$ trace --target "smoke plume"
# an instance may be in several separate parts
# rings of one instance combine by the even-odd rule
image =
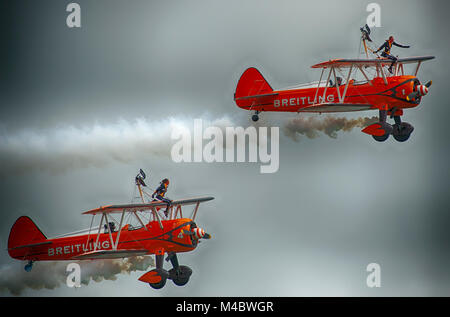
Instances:
[[[291,119],[287,121],[283,128],[285,135],[298,142],[301,135],[311,139],[321,136],[320,131],[331,138],[337,138],[337,132],[342,131],[348,132],[355,128],[363,128],[378,121],[378,117],[369,117],[350,119],[340,117],[326,116],[326,117],[319,119],[315,117],[300,117]]]
[[[17,296],[22,294],[24,290],[29,289],[37,290],[44,289],[54,289],[66,284],[66,282],[69,272],[66,272],[66,268],[69,263],[68,261],[62,261],[60,262],[39,262],[35,263],[31,272],[25,272],[22,265],[15,264],[13,265],[5,265],[0,268],[0,292],[8,292],[13,295]],[[146,271],[149,267],[154,266],[154,261],[152,257],[148,256],[138,256],[136,257],[131,257],[125,260],[116,260],[74,261],[80,265],[81,271],[81,285],[88,285],[91,280],[95,282],[100,282],[104,280],[116,280],[118,274],[128,274],[135,271]]]
[[[154,156],[161,156],[170,158],[171,147],[175,141],[171,139],[173,129],[185,129],[192,131],[194,119],[184,118],[180,119],[170,118],[152,121],[141,117],[133,122],[122,120],[114,124],[97,124],[86,127],[79,127],[67,126],[42,130],[27,129],[16,132],[10,132],[0,129],[0,175],[15,173],[23,173],[31,171],[39,171],[62,172],[70,169],[90,167],[102,167],[113,162],[128,163],[143,157]],[[213,120],[203,119],[205,125],[228,126],[233,124],[227,117]]]

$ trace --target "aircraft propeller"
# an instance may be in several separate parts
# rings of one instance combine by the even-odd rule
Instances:
[[[202,238],[205,239],[210,239],[211,237],[211,235],[205,232],[205,230],[201,228],[195,227],[197,228],[192,228],[191,231],[183,230],[183,233],[187,235],[191,235],[192,236],[198,240]]]
[[[410,101],[419,97],[424,96],[428,93],[428,88],[432,85],[432,81],[430,80],[429,82],[424,85],[417,85],[415,86],[415,90],[409,94],[406,98],[409,102]]]

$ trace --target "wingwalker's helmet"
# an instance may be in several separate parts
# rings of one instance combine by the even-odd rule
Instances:
[[[394,37],[392,36],[389,37],[389,42],[392,42],[390,43],[394,42]]]
[[[169,185],[169,179],[166,178],[162,180],[162,184],[163,183],[167,185]]]

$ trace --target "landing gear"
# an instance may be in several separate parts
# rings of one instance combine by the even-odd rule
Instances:
[[[385,134],[381,135],[382,136],[372,135],[372,136],[375,140],[379,142],[383,142],[387,140],[392,132],[393,129],[391,125],[386,122],[387,116],[387,111],[385,110],[380,110],[379,113],[379,123],[381,127],[382,130],[384,130]]]
[[[147,282],[151,287],[155,289],[160,289],[165,286],[167,279],[169,279],[173,281],[175,285],[179,286],[183,286],[187,284],[192,274],[192,270],[188,266],[179,265],[176,253],[169,253],[166,260],[171,262],[173,268],[168,271],[163,269],[164,255],[156,255],[156,269],[150,271],[143,275],[139,280]]]
[[[259,119],[259,115],[258,117],[259,112],[257,111],[255,111],[255,114],[251,117],[252,119],[252,121],[257,122]]]
[[[171,253],[170,255],[169,253],[169,259],[173,267],[169,272],[169,278],[173,281],[175,285],[179,286],[183,286],[187,284],[192,274],[192,270],[188,267],[187,266],[179,265],[178,261],[177,256],[175,253]]]
[[[163,265],[164,255],[155,255],[156,261],[156,269],[153,270],[148,273],[154,273],[151,275],[155,275],[160,277],[160,281],[159,282],[149,283],[150,286],[155,289],[160,289],[165,286],[169,273],[165,270],[163,269]]]
[[[395,123],[393,126],[393,136],[396,141],[400,142],[404,142],[408,140],[410,136],[414,129],[414,127],[410,124],[406,122],[401,122],[401,120],[400,116],[394,116]]]
[[[26,272],[30,272],[32,269],[33,265],[33,261],[30,260],[25,266],[24,268]]]
[[[392,134],[395,140],[399,142],[404,142],[409,139],[410,136],[414,129],[412,125],[406,122],[401,122],[401,116],[390,116],[394,118],[395,124],[391,125],[386,122],[387,116],[387,110],[380,110],[380,120],[378,124],[380,125],[380,129],[384,130],[385,133],[382,135],[371,135],[375,140],[379,142],[383,142],[387,140],[390,134]]]

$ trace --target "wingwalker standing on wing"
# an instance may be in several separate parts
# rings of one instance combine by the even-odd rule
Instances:
[[[154,198],[154,201],[162,201],[167,203],[167,207],[165,211],[164,212],[164,213],[167,218],[168,213],[168,209],[172,202],[170,199],[164,197],[164,196],[167,191],[169,183],[169,180],[166,178],[161,181],[160,186],[156,189],[152,195],[152,198]]]
[[[169,183],[169,180],[166,178],[161,181],[161,182],[159,186],[153,193],[150,197],[155,201],[159,201],[164,202],[167,204],[167,208],[164,212],[166,219],[168,216],[168,210],[171,205],[172,201],[169,199],[164,197],[167,191]],[[144,180],[146,177],[146,175],[142,169],[140,169],[140,172],[136,175],[135,179],[135,183],[139,190],[140,195],[144,203],[143,196],[143,192],[141,186],[145,187],[147,186]]]
[[[211,197],[198,197],[173,200],[170,205],[166,219],[161,219],[157,210],[168,205],[164,202],[158,201],[145,202],[144,195],[151,197],[142,187],[146,187],[144,180],[147,175],[141,170],[134,180],[139,191],[141,202],[137,203],[104,206],[84,212],[83,214],[92,216],[91,225],[89,229],[69,233],[50,238],[46,237],[31,219],[25,216],[19,217],[11,228],[8,241],[8,253],[12,258],[29,262],[24,266],[27,272],[31,271],[34,261],[64,261],[116,259],[136,256],[155,255],[156,268],[142,275],[138,280],[149,284],[152,288],[159,289],[163,287],[168,279],[172,280],[176,286],[182,286],[189,282],[192,271],[189,267],[179,264],[177,254],[194,250],[203,239],[210,239],[211,235],[197,225],[195,221],[200,204],[215,199]],[[195,206],[190,217],[183,216],[184,206]],[[166,271],[163,267],[165,254],[167,254],[166,261],[170,261],[172,268]],[[100,222],[98,226],[93,226],[95,216],[100,216]]]
[[[393,74],[393,70],[392,69],[394,64],[397,62],[398,58],[392,55],[391,54],[390,50],[391,52],[392,45],[402,48],[410,48],[410,46],[404,45],[399,44],[394,41],[394,37],[390,36],[388,40],[386,40],[384,44],[379,47],[374,53],[378,53],[379,51],[384,49],[384,50],[381,54],[381,56],[389,59],[393,61],[391,65],[388,70],[391,74]]]

